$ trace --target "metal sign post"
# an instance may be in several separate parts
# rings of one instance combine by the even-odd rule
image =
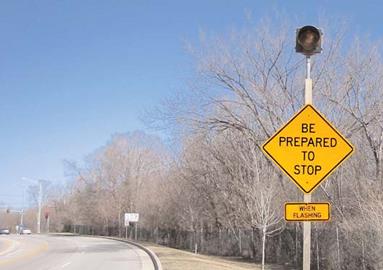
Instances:
[[[311,257],[311,222],[307,221],[306,220],[303,224],[303,270],[310,270]],[[306,68],[305,91],[305,105],[312,105],[312,81],[310,77],[311,69],[311,61],[310,56],[306,56]],[[304,202],[307,203],[311,203],[311,194],[304,194]]]
[[[138,228],[137,225],[138,227],[138,222],[135,222],[135,241],[137,241],[137,232]]]

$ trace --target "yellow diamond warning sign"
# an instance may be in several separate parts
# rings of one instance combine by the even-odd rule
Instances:
[[[285,203],[285,220],[288,221],[328,221],[330,218],[330,207],[329,203],[296,203]]]
[[[346,159],[353,151],[353,146],[311,105],[306,105],[283,127],[263,145],[263,150],[297,185],[303,192],[310,193]]]

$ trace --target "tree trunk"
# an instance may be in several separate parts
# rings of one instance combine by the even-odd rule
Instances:
[[[194,232],[193,237],[194,235],[193,239],[194,237],[194,253],[196,254],[198,253],[198,249],[197,236],[197,232],[195,229]]]
[[[316,225],[315,227],[316,237],[315,241],[316,239],[316,258],[317,266],[317,270],[320,270],[320,262],[319,247],[318,234],[318,230]]]
[[[201,224],[200,235],[200,253],[204,252],[203,251],[204,241],[204,236],[203,223],[201,219],[201,223],[200,226]]]
[[[341,269],[340,251],[339,233],[339,229],[337,224],[336,229],[336,233],[337,249],[337,259],[338,269]]]
[[[118,235],[121,239],[122,232],[121,231],[121,211],[119,211],[118,214]]]
[[[265,255],[266,239],[266,226],[263,226],[262,231],[262,270],[266,269],[265,268]]]
[[[191,236],[189,232],[187,232],[187,236],[189,239],[189,250],[192,251],[193,251],[193,238],[194,234]]]
[[[295,227],[295,253],[294,262],[297,267],[298,263],[298,248],[299,248],[298,246],[299,242],[298,244],[299,239],[298,238],[298,224],[296,224]]]
[[[363,266],[362,270],[366,270],[365,259],[365,249],[364,240],[362,240],[362,268]]]
[[[239,235],[238,239],[239,237],[239,244],[238,242],[239,246],[239,256],[242,256],[242,235],[241,230],[240,228],[238,233]]]
[[[222,255],[222,251],[221,238],[221,228],[217,229],[220,231],[218,231],[219,235],[218,239],[219,237],[218,242],[219,240],[218,245],[218,251],[219,255]]]
[[[278,246],[276,254],[276,262],[279,263],[282,261],[282,247],[283,249],[282,244],[283,246],[282,241],[282,234],[279,234],[278,237]]]
[[[252,228],[251,233],[251,249],[252,257],[254,260],[254,261],[256,260],[255,251],[255,239],[254,228]]]

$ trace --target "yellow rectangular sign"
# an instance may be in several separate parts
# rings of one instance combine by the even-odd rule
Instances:
[[[290,203],[285,203],[285,220],[288,221],[328,221],[330,218],[330,203],[308,203],[292,202]]]

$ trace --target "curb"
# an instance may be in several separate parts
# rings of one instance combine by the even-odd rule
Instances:
[[[109,237],[103,236],[99,236],[97,237],[108,239],[122,242],[130,244],[135,246],[141,249],[147,253],[151,259],[153,263],[154,267],[155,270],[162,270],[162,266],[160,261],[156,254],[151,250],[142,245],[135,242],[119,238]]]

